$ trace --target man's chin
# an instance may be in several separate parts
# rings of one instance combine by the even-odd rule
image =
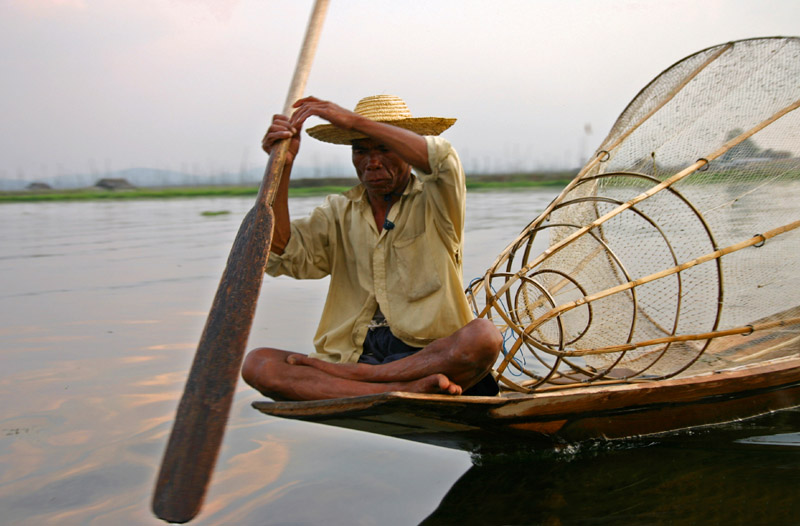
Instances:
[[[392,185],[388,184],[373,183],[365,182],[364,185],[368,192],[372,194],[381,195],[387,195],[392,193]]]

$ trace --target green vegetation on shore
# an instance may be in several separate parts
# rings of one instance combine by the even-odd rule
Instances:
[[[112,199],[154,199],[204,197],[255,196],[258,191],[258,186],[216,186],[190,187],[137,188],[120,190],[111,190],[95,187],[66,190],[62,189],[32,190],[0,192],[0,203],[17,202],[95,200]],[[555,186],[564,186],[574,175],[573,171],[552,173],[507,174],[497,175],[476,175],[467,177],[467,189],[472,191]],[[290,196],[295,197],[332,194],[345,191],[359,182],[354,178],[292,179],[290,186]]]
[[[126,190],[105,190],[92,187],[93,188],[72,189],[20,191],[10,192],[0,192],[0,202],[60,201],[96,200],[111,199],[152,199],[190,197],[255,195],[258,188],[246,187],[181,187],[159,188],[141,188]]]
[[[468,179],[466,183],[466,187],[468,191],[499,190],[514,188],[554,187],[562,187],[569,183],[571,179],[534,180],[524,181],[526,180],[506,181],[472,181]]]

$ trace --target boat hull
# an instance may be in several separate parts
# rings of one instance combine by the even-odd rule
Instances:
[[[573,387],[528,394],[508,394],[497,397],[460,397],[392,392],[375,395],[308,402],[254,402],[253,407],[268,415],[314,422],[478,453],[519,448],[529,449],[599,439],[617,439],[673,432],[689,428],[727,423],[783,409],[800,406],[800,358],[792,357],[730,370],[659,381]]]

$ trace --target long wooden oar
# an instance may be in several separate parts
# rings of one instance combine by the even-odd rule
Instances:
[[[251,327],[272,239],[273,221],[272,201],[280,181],[289,141],[285,140],[273,147],[255,205],[245,218],[236,237],[207,319],[177,412],[171,435],[163,459],[152,502],[153,511],[160,518],[169,522],[182,523],[191,520],[199,511],[218,455]],[[284,114],[289,116],[294,102],[302,97],[329,0],[316,0],[284,108]]]

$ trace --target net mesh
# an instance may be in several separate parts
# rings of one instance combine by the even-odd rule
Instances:
[[[526,392],[549,385],[666,378],[798,354],[799,316],[800,213],[796,200],[800,193],[800,72],[800,38],[764,38],[739,41],[709,48],[674,64],[645,87],[625,109],[593,157],[561,194],[507,246],[481,280],[474,282],[466,292],[478,315],[493,320],[506,334],[506,344],[495,372],[506,387]]]

